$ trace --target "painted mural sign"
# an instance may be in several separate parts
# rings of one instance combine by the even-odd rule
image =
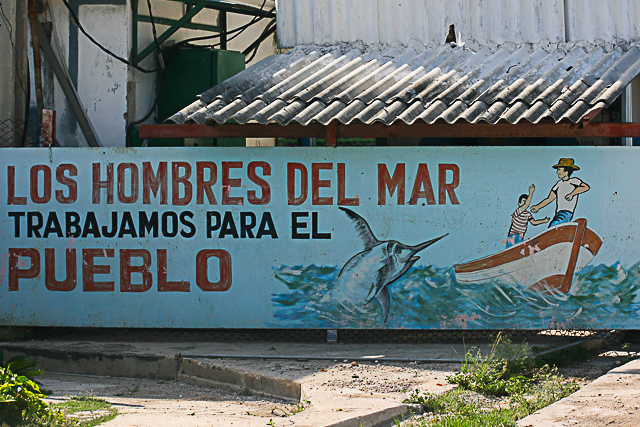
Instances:
[[[506,148],[488,147],[406,148],[269,149],[198,148],[3,150],[0,160],[0,325],[214,328],[640,328],[640,246],[636,241],[639,235],[640,183],[635,173],[640,153],[627,147]]]

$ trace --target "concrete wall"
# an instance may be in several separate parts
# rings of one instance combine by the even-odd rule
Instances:
[[[26,100],[27,81],[26,77],[27,58],[26,54],[27,36],[26,6],[21,2],[10,2],[2,2],[2,17],[0,21],[0,121],[24,119],[24,104]]]
[[[14,111],[14,103],[13,96],[17,82],[14,75],[15,70],[14,53],[9,34],[7,25],[4,20],[0,20],[0,24],[3,28],[0,28],[0,52],[2,52],[2,59],[0,62],[0,80],[3,84],[0,84],[0,121],[12,118]],[[15,26],[15,2],[10,2],[2,5],[4,13],[11,26]]]
[[[71,21],[70,14],[61,0],[46,0],[44,8],[44,21],[53,23],[52,45],[77,90],[83,106],[96,132],[98,139],[103,146],[116,147],[125,145],[127,123],[138,120],[146,114],[153,103],[155,94],[155,74],[147,74],[134,70],[103,52],[83,35]],[[75,7],[82,25],[86,31],[105,47],[120,56],[128,59],[132,48],[132,8],[130,0],[114,0],[92,1],[85,5],[80,0],[69,2]],[[59,142],[64,146],[86,146],[86,142],[57,80],[52,78],[47,84],[47,76],[52,77],[45,62],[43,69],[45,76],[45,106],[57,110],[57,134]],[[154,17],[178,19],[184,14],[184,4],[175,1],[153,0],[152,4]],[[265,19],[229,43],[228,49],[241,51],[257,38],[270,20]],[[13,74],[13,65],[8,61],[0,61],[0,76],[11,84],[4,84],[0,87],[2,99],[8,99],[5,94],[16,93],[14,81],[3,76]],[[138,52],[153,42],[151,25],[147,23],[138,23]],[[192,21],[217,25],[218,15],[217,11],[203,10]],[[181,29],[168,40],[178,40],[212,34],[200,31]],[[276,52],[272,39],[264,41],[255,58],[254,62]],[[252,17],[228,14],[228,28],[235,28],[249,21]],[[0,120],[14,108],[12,103],[3,101],[0,105]],[[157,67],[155,55],[150,55],[139,66],[150,69]],[[0,28],[0,46],[3,52],[8,52],[6,32]],[[3,2],[6,13],[14,15],[15,2]],[[139,4],[139,14],[148,15],[147,1],[141,0]],[[260,6],[263,1],[247,0],[248,5]],[[168,27],[157,24],[157,31],[160,35]],[[267,2],[265,9],[269,9],[275,5],[272,0]],[[154,122],[153,114],[146,122]]]
[[[52,23],[52,46],[77,91],[83,106],[101,144],[105,146],[123,146],[125,139],[126,88],[128,75],[127,66],[108,56],[84,36],[71,21],[70,14],[61,0],[50,0],[45,4],[44,21]],[[121,56],[127,57],[130,44],[130,9],[127,0],[106,0],[102,4],[80,5],[75,7],[81,24],[87,32],[108,49]],[[57,113],[57,139],[64,146],[86,146],[86,142],[57,79],[53,78],[53,97],[49,96],[49,103]],[[70,2],[74,5],[80,2]]]

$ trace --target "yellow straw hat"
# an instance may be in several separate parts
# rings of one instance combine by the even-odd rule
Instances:
[[[557,164],[552,167],[556,169],[560,167],[564,168],[576,170],[581,170],[578,166],[574,164],[574,160],[571,158],[560,158],[558,164]]]

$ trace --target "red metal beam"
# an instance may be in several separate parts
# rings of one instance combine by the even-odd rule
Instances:
[[[308,137],[317,138],[325,138],[325,129],[324,125],[314,124],[306,126],[296,125],[283,126],[279,125],[241,124],[207,125],[187,124],[189,125],[164,124],[159,124],[155,125],[140,125],[139,130],[140,138],[146,139],[147,138],[263,138],[267,137],[290,138]]]
[[[328,127],[335,126],[335,135],[342,138],[405,137],[573,137],[640,137],[640,123],[590,123],[585,126],[570,124],[541,123],[537,124],[524,123],[520,124],[456,124],[452,125],[446,124],[396,124],[388,126],[379,123],[370,125],[360,124],[340,125],[333,121]],[[139,131],[141,138],[234,138],[255,138],[262,137],[299,138],[303,137],[324,138],[331,135],[332,131],[319,124],[313,124],[305,126],[294,124],[283,126],[276,124],[263,125],[257,124],[189,125],[162,124],[160,125],[141,125]]]
[[[329,147],[336,147],[337,145],[338,133],[338,125],[336,121],[332,121],[327,125],[325,130],[326,136],[325,135],[326,141],[326,146]]]

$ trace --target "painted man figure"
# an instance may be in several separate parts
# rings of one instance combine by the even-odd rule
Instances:
[[[578,201],[578,195],[587,191],[591,188],[588,185],[577,177],[571,177],[572,173],[580,169],[571,158],[561,158],[557,164],[552,167],[556,169],[559,180],[552,188],[547,198],[536,205],[531,207],[531,212],[536,213],[542,208],[556,200],[556,212],[554,217],[548,227],[571,221]]]
[[[543,219],[534,219],[531,213],[527,209],[529,208],[533,194],[535,190],[535,187],[532,183],[529,187],[529,193],[521,195],[518,200],[518,207],[512,215],[512,222],[508,234],[506,249],[523,241],[529,223],[535,226],[549,222],[551,218],[547,217]]]

